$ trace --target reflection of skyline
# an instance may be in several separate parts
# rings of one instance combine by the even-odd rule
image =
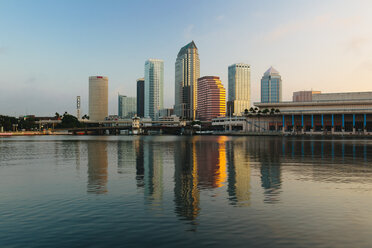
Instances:
[[[264,137],[258,138],[251,138],[246,140],[246,153],[249,153],[252,159],[260,163],[260,172],[261,186],[264,191],[264,203],[274,203],[279,202],[279,197],[281,190],[281,170],[280,155],[285,149],[282,139]]]
[[[133,140],[133,141],[128,140],[130,141],[118,141],[117,144],[117,163],[118,173],[120,174],[124,174],[126,170],[130,169],[131,165],[135,162],[136,153],[135,148],[133,143],[137,141]]]
[[[198,183],[201,189],[206,188],[215,188],[222,187],[226,180],[226,143],[227,137],[223,136],[218,136],[216,141],[210,142],[202,142],[196,138],[192,139],[196,146],[192,146],[196,149],[192,152],[196,155],[196,161],[198,165]]]
[[[227,142],[227,150],[228,172],[228,186],[227,190],[230,200],[233,205],[244,206],[250,206],[250,163],[249,154],[247,151],[247,146],[246,142],[235,140]]]
[[[174,157],[175,169],[174,178],[175,182],[174,193],[175,211],[177,215],[187,220],[195,220],[200,210],[199,207],[199,200],[198,177],[198,168],[196,160],[195,147],[195,138],[193,137],[191,142],[187,141],[183,142],[178,142],[175,144]]]
[[[252,184],[251,176],[258,174],[257,181],[253,181],[259,187],[263,189],[264,203],[276,203],[280,201],[280,195],[283,190],[283,164],[287,164],[285,172],[300,174],[307,180],[338,182],[346,178],[350,181],[358,181],[364,171],[369,173],[369,169],[362,166],[356,167],[350,167],[349,165],[368,161],[371,147],[366,144],[346,140],[327,141],[308,139],[294,139],[290,138],[282,139],[269,137],[252,138],[238,137],[230,138],[221,136],[219,137],[193,137],[189,139],[180,139],[173,143],[167,142],[159,142],[145,138],[128,141],[117,141],[117,151],[118,173],[129,173],[134,170],[133,166],[135,161],[135,183],[144,195],[146,204],[157,206],[162,203],[164,195],[164,189],[168,188],[164,181],[164,175],[169,175],[168,169],[174,169],[174,194],[175,212],[181,219],[192,220],[194,224],[200,212],[201,192],[227,186],[226,191],[222,190],[218,192],[227,192],[230,204],[237,206],[250,206],[252,193],[256,186]],[[107,192],[108,171],[108,142],[96,142],[87,142],[88,154],[88,179],[87,192],[101,194]],[[173,157],[174,165],[170,167],[166,165],[167,170],[163,169],[164,163],[169,155]],[[75,150],[77,166],[79,161],[79,143],[69,149]],[[299,162],[303,166],[292,166]],[[350,178],[351,173],[357,177]],[[333,165],[339,161],[338,167]],[[63,150],[59,151],[65,153],[70,152]]]
[[[162,199],[163,191],[163,165],[162,154],[159,150],[160,148],[155,146],[153,142],[146,142],[141,139],[133,141],[133,147],[135,152],[136,174],[136,184],[138,188],[143,188],[145,197],[151,204],[154,201],[160,203]]]
[[[107,171],[108,167],[107,142],[99,142],[94,141],[94,142],[87,142],[88,156],[88,179],[87,192],[90,193],[103,194],[107,192],[107,186],[108,176]]]
[[[141,188],[144,187],[144,159],[143,144],[143,140],[141,139],[142,140],[138,140],[135,142],[136,160],[136,177],[137,187]]]
[[[159,202],[161,201],[163,193],[163,174],[162,153],[155,148],[157,148],[154,143],[150,142],[143,142],[143,151],[144,173],[144,178],[145,196],[149,199]]]

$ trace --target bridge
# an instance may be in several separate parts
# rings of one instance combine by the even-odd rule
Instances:
[[[126,130],[131,132],[134,134],[148,134],[153,131],[168,134],[191,134],[198,130],[198,127],[192,127],[190,121],[151,121],[147,119],[142,120],[139,118],[134,118],[131,120],[105,120],[101,121],[85,120],[80,120],[81,123],[94,125],[95,126],[90,126],[75,128],[71,128],[65,129],[69,132],[75,135],[80,134],[96,134],[100,135],[108,133],[114,135],[120,134],[120,130]],[[54,129],[57,124],[61,123],[61,120],[41,120],[36,122],[39,126],[40,130],[41,128],[46,126]]]

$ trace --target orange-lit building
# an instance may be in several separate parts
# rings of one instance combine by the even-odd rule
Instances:
[[[199,119],[203,121],[210,121],[214,118],[220,116],[224,116],[226,113],[226,91],[221,82],[220,78],[215,76],[206,76],[198,79],[197,102],[197,114]]]

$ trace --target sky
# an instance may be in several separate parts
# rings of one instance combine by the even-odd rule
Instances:
[[[372,91],[372,1],[314,0],[251,1],[247,0],[191,0],[187,1],[157,0],[116,1],[112,0],[44,0],[0,0],[0,114],[19,116],[29,114],[48,116],[63,112],[76,113],[76,96],[81,96],[82,114],[88,113],[88,76],[101,75],[109,77],[109,114],[117,114],[117,93],[136,97],[136,80],[144,75],[144,64],[148,58],[164,59],[164,107],[173,107],[174,101],[175,59],[181,47],[194,40],[199,50],[201,76],[219,76],[227,90],[227,74],[228,66],[235,63],[248,63],[251,67],[251,102],[260,102],[260,81],[264,72],[271,66],[280,72],[282,78],[283,100],[291,100],[293,91],[314,89],[329,93],[334,92]]]

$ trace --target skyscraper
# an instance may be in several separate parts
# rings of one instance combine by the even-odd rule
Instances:
[[[137,102],[135,97],[128,97],[124,95],[120,95],[119,93],[118,98],[118,116],[126,118],[129,118],[134,117],[135,113],[136,115]]]
[[[234,64],[228,67],[228,96],[227,111],[228,115],[241,115],[245,109],[249,109],[251,105],[250,102],[251,98],[250,79],[250,67],[248,64],[238,63],[239,64]]]
[[[90,76],[89,79],[89,116],[90,120],[99,121],[104,120],[108,115],[108,78],[103,76]]]
[[[137,79],[137,116],[142,117],[144,117],[144,98],[145,94],[144,89],[144,82],[145,84],[144,78],[139,78],[141,79]]]
[[[154,121],[158,115],[158,111],[163,108],[163,101],[164,69],[164,65],[163,60],[155,59],[150,59],[145,62],[145,89],[144,106],[145,104],[144,112],[144,116],[152,118]]]
[[[206,76],[198,79],[197,100],[197,114],[199,119],[203,121],[210,121],[214,118],[220,116],[224,116],[226,112],[226,91],[221,82],[219,77],[213,76]]]
[[[272,67],[270,67],[264,74],[261,80],[261,101],[262,103],[266,103],[281,102],[282,100],[282,81],[278,71],[277,71]]]
[[[179,53],[178,53],[175,65],[175,103],[174,110],[176,115],[184,118],[193,120],[196,116],[197,102],[197,80],[200,76],[200,63],[199,59],[198,50],[193,40],[188,44],[180,49]]]

